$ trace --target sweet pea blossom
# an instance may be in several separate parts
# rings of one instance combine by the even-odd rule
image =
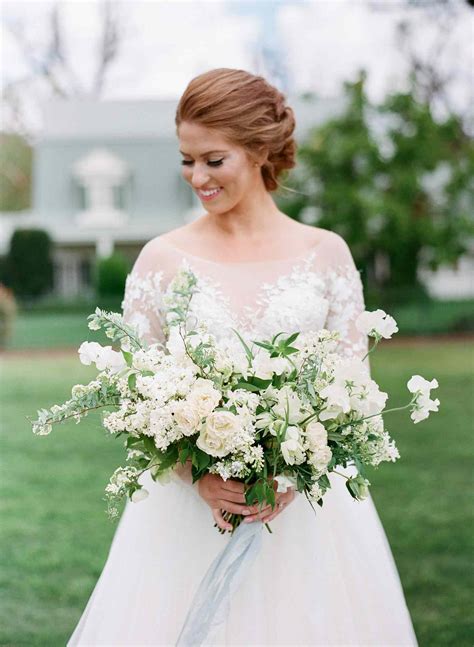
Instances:
[[[438,381],[435,379],[429,381],[419,375],[413,375],[407,383],[408,390],[415,395],[415,399],[412,405],[413,409],[411,414],[411,418],[415,424],[427,418],[430,412],[437,412],[439,407],[440,402],[439,399],[433,400],[430,397],[430,390],[439,386]]]
[[[85,366],[94,363],[99,371],[109,369],[114,373],[119,371],[127,365],[121,353],[113,350],[111,346],[103,346],[96,342],[83,342],[78,350],[80,360]]]
[[[295,426],[289,426],[286,431],[285,440],[281,444],[281,451],[284,459],[287,464],[301,464],[305,459],[305,454],[302,446],[300,442],[300,436],[298,428]]]
[[[364,311],[358,316],[355,322],[356,328],[361,332],[374,337],[382,337],[388,339],[399,330],[398,329],[395,319],[380,309],[373,311]]]

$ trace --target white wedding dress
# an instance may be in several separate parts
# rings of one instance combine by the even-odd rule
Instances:
[[[350,498],[343,477],[331,474],[331,487],[315,514],[302,494],[297,493],[296,498],[271,524],[273,535],[263,529],[262,548],[245,580],[232,599],[228,619],[205,644],[224,645],[413,646],[417,642],[394,560],[371,496],[359,503]],[[220,338],[234,336],[231,327],[243,332],[248,340],[269,336],[277,332],[326,328],[340,330],[344,338],[340,353],[364,355],[368,340],[355,330],[354,319],[364,307],[361,281],[346,243],[339,235],[326,231],[320,242],[305,254],[285,260],[222,263],[208,260],[183,252],[159,236],[146,244],[127,279],[123,308],[126,319],[139,325],[147,341],[163,340],[160,301],[178,267],[189,267],[197,274],[199,291],[192,299],[193,313],[206,320],[212,332]],[[200,582],[214,558],[228,542],[230,534],[220,535],[214,525],[210,509],[193,487],[175,475],[171,483],[162,486],[146,474],[141,478],[151,495],[141,503],[127,503],[117,528],[106,564],[68,646],[174,645]]]

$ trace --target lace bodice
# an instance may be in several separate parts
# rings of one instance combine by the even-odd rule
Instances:
[[[364,309],[362,283],[348,246],[338,234],[327,231],[320,241],[307,252],[296,257],[281,260],[222,263],[205,259],[184,252],[160,237],[155,238],[145,245],[127,279],[122,307],[125,320],[138,326],[142,337],[150,343],[164,341],[163,328],[164,321],[163,300],[172,279],[180,267],[188,267],[198,278],[198,291],[191,301],[191,312],[206,323],[209,329],[218,339],[235,338],[232,328],[236,329],[248,340],[266,338],[279,332],[306,331],[323,328],[341,331],[341,340],[338,351],[345,356],[363,356],[367,349],[367,338],[355,328],[355,319]]]

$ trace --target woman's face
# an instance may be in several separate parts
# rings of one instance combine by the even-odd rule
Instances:
[[[196,123],[183,121],[178,128],[178,135],[183,168],[182,173],[183,177],[191,186],[198,196],[208,212],[215,213],[227,212],[249,196],[254,195],[255,191],[264,186],[260,168],[247,155],[245,149],[230,142],[217,131],[209,129]]]

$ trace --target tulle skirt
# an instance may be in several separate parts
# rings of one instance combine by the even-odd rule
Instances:
[[[273,534],[263,528],[262,548],[249,573],[232,599],[228,619],[208,639],[206,645],[242,645],[393,646],[413,646],[417,642],[394,560],[372,498],[357,503],[349,496],[342,476],[330,474],[332,487],[325,496],[323,508],[315,504],[316,515],[302,493],[270,524]],[[210,509],[193,488],[176,478],[166,486],[154,482],[147,473],[140,478],[151,495],[140,503],[127,503],[114,537],[105,566],[68,646],[174,645],[200,582],[211,563],[229,540],[229,535],[220,535],[214,527]],[[348,475],[353,468],[342,470]]]

